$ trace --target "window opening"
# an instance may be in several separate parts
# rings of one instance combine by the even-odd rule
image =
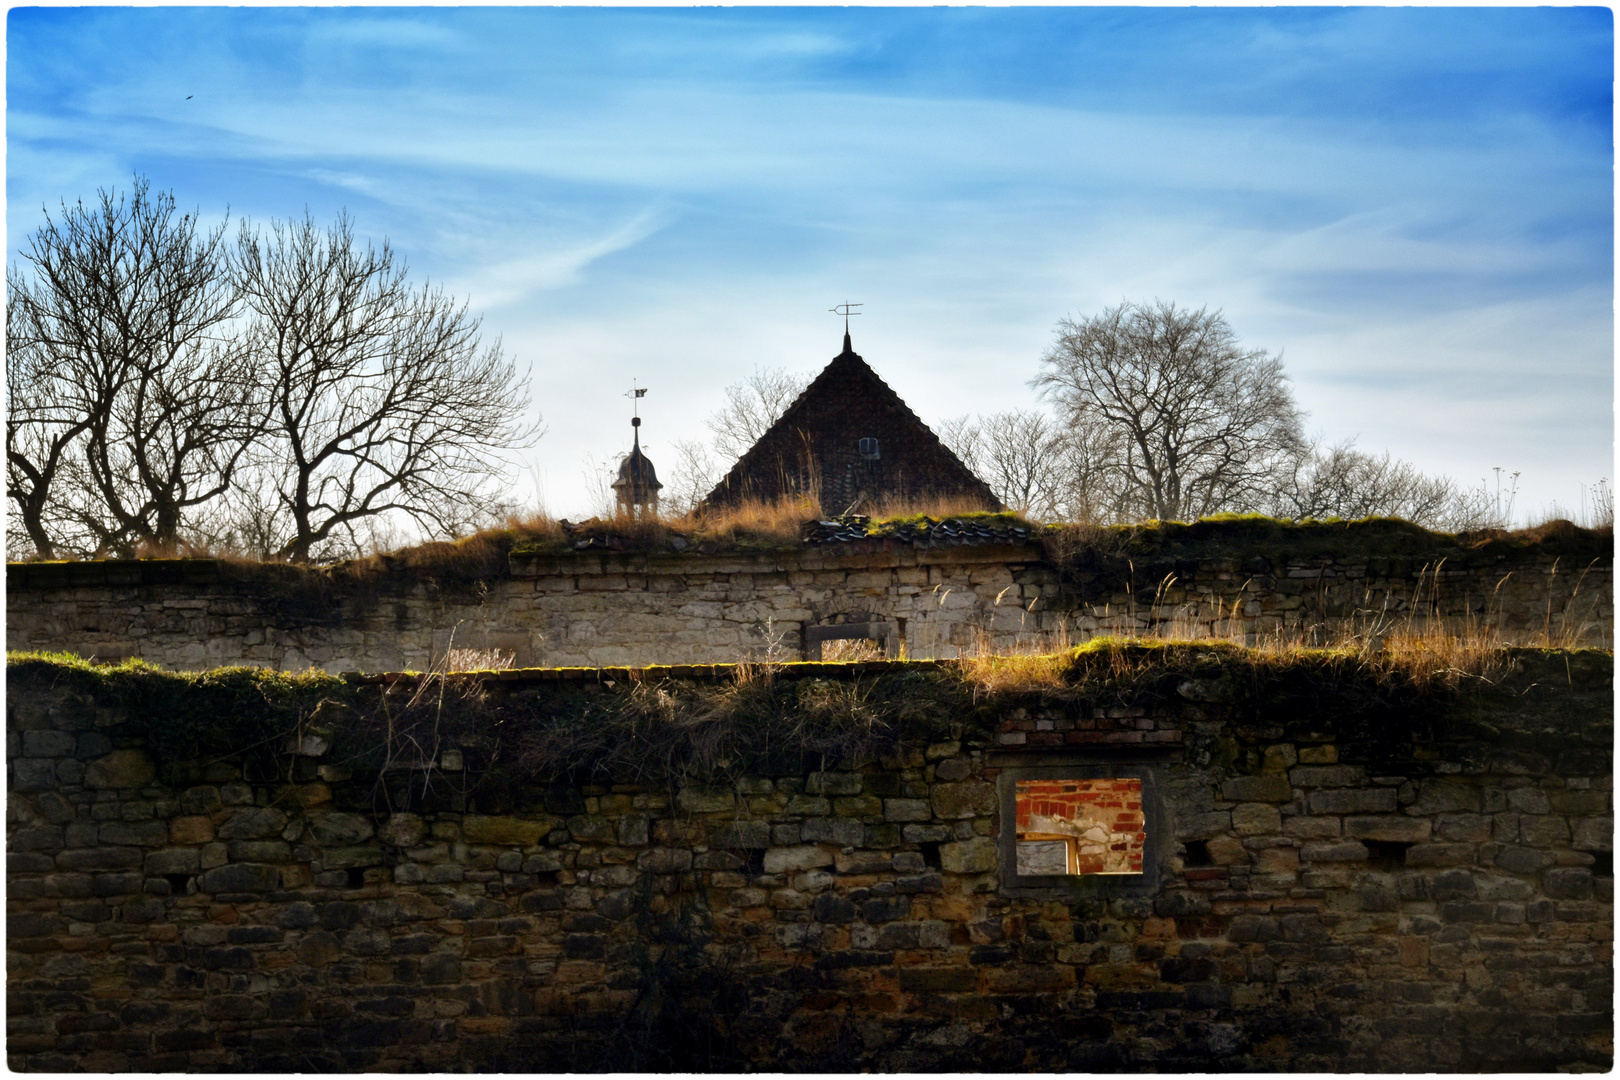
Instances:
[[[878,439],[871,437],[865,437],[858,440],[858,449],[862,458],[869,461],[878,460],[880,456]]]
[[[1136,777],[1092,779],[1021,779],[1016,782],[1016,865],[1018,876],[1141,875],[1146,836],[1141,779]]]

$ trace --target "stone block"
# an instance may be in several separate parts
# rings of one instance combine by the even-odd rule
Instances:
[[[227,844],[228,858],[234,862],[256,862],[275,863],[288,861],[291,857],[290,845],[283,841],[276,840],[272,841],[259,840],[257,841],[232,841]]]
[[[970,993],[976,991],[978,986],[978,972],[972,967],[908,967],[899,969],[897,973],[901,990],[909,992],[946,993]]]
[[[710,837],[710,844],[717,848],[757,849],[769,847],[771,842],[771,827],[769,822],[761,820],[740,820],[728,822],[714,830]]]
[[[1393,788],[1339,788],[1312,791],[1307,797],[1307,806],[1311,814],[1359,814],[1394,813],[1397,808],[1397,790]]]
[[[1473,865],[1477,851],[1473,844],[1451,843],[1415,844],[1407,849],[1405,857],[1406,866],[1414,868],[1462,866]]]
[[[1287,776],[1280,773],[1264,773],[1259,775],[1235,777],[1224,782],[1221,787],[1221,798],[1237,802],[1289,802],[1293,797],[1293,791]]]
[[[650,818],[644,814],[627,814],[618,819],[618,842],[621,846],[632,847],[640,847],[649,844]]]
[[[144,852],[139,848],[108,847],[80,850],[62,851],[55,859],[55,868],[68,871],[108,871],[140,868],[144,859]]]
[[[536,819],[507,816],[469,815],[462,818],[462,837],[467,843],[497,846],[535,846],[557,826],[557,819],[550,817]],[[611,841],[614,837],[614,829],[603,820],[601,829],[592,831],[600,834],[600,840]],[[573,830],[573,820],[569,819],[569,829]]]
[[[1324,766],[1299,766],[1290,770],[1289,777],[1293,785],[1306,788],[1333,788],[1354,787],[1366,784],[1366,774],[1363,766],[1341,765],[1328,765]]]
[[[835,849],[825,845],[804,845],[791,847],[779,847],[768,849],[763,856],[763,871],[769,875],[804,870],[831,865],[835,862]]]
[[[169,822],[169,841],[175,845],[208,843],[216,837],[212,819],[204,815],[188,815],[173,818]]]
[[[378,831],[378,837],[385,843],[406,848],[418,846],[427,835],[426,822],[417,814],[400,812],[391,814]]]
[[[941,866],[944,871],[957,874],[972,874],[988,872],[995,869],[997,864],[997,847],[995,841],[981,836],[972,839],[942,845],[940,849]]]
[[[867,874],[880,873],[891,868],[891,858],[888,853],[881,851],[859,851],[846,852],[841,850],[835,854],[835,867],[839,874]]]
[[[1559,867],[1547,870],[1543,876],[1543,892],[1550,898],[1557,900],[1582,900],[1591,898],[1593,894],[1593,875],[1588,867]]]
[[[1232,836],[1216,836],[1206,842],[1206,849],[1213,863],[1218,866],[1226,866],[1247,863],[1250,855],[1240,839]]]
[[[884,800],[884,819],[890,822],[918,822],[930,820],[932,815],[930,805],[927,801],[918,799],[890,798]]]
[[[1576,819],[1573,823],[1572,846],[1579,850],[1588,851],[1611,851],[1614,829],[1613,816]]]
[[[642,852],[636,858],[636,868],[648,873],[659,874],[679,873],[691,869],[693,857],[691,850],[682,848],[655,847]]]
[[[62,757],[74,754],[76,741],[75,735],[71,732],[51,730],[32,730],[22,732],[23,754],[28,757]]]
[[[846,847],[859,847],[864,843],[866,835],[866,826],[859,821],[845,818],[817,818],[804,821],[801,826],[801,840],[807,843],[831,843]]]
[[[1254,802],[1238,804],[1231,812],[1231,828],[1240,835],[1274,835],[1281,831],[1282,821],[1278,807],[1269,803]]]
[[[789,800],[784,811],[788,816],[828,816],[832,811],[832,805],[829,799],[818,796],[810,796],[795,794]]]
[[[1459,781],[1440,779],[1426,779],[1419,784],[1417,798],[1406,812],[1414,815],[1429,816],[1442,813],[1469,812],[1479,813],[1482,808],[1481,790],[1476,786]]]
[[[1228,941],[1237,942],[1263,942],[1276,941],[1282,939],[1282,928],[1278,917],[1253,914],[1242,914],[1233,916],[1227,932]]]
[[[1427,893],[1428,899],[1438,902],[1475,898],[1478,894],[1477,882],[1473,874],[1463,869],[1451,869],[1430,876],[1428,880]]]
[[[964,819],[992,814],[996,808],[996,791],[993,785],[981,782],[937,783],[931,793],[931,798],[934,816],[941,819],[950,820]]]
[[[281,876],[279,870],[273,866],[250,864],[229,864],[204,872],[196,879],[199,891],[210,893],[243,892],[265,893],[278,890],[281,886]]]
[[[1460,814],[1444,814],[1437,817],[1434,824],[1435,836],[1444,841],[1478,843],[1491,839],[1491,818],[1480,814]]]
[[[1419,818],[1406,818],[1395,816],[1349,816],[1343,820],[1344,835],[1349,838],[1389,842],[1421,843],[1430,839],[1432,827],[1428,820]]]
[[[104,844],[155,847],[163,846],[169,842],[169,830],[165,823],[158,821],[147,821],[138,823],[110,822],[102,824],[99,829],[99,842]]]
[[[152,876],[163,876],[173,874],[195,875],[201,871],[199,853],[196,849],[180,848],[174,848],[151,852],[145,859],[145,874]]]
[[[573,840],[580,842],[610,844],[616,842],[617,834],[616,826],[612,819],[604,816],[582,814],[569,817],[566,822],[568,831]],[[544,835],[543,831],[535,835]]]
[[[1567,820],[1559,815],[1543,815],[1521,814],[1519,821],[1520,841],[1526,845],[1540,848],[1563,847],[1570,843],[1570,832]]]
[[[676,804],[680,810],[692,813],[726,812],[735,809],[736,802],[735,793],[725,789],[713,789],[683,788],[679,793]]]
[[[155,766],[147,755],[140,750],[126,749],[115,751],[90,763],[85,770],[83,783],[85,787],[96,789],[127,789],[144,787],[151,783],[156,774]]]
[[[1368,849],[1358,841],[1351,840],[1336,842],[1311,842],[1303,844],[1300,849],[1300,857],[1303,862],[1317,863],[1332,862],[1365,862],[1368,857]]]
[[[813,795],[832,796],[857,795],[862,792],[862,774],[851,772],[815,772],[810,774],[805,783],[805,791]]]
[[[218,839],[226,840],[256,839],[277,837],[288,823],[288,815],[272,807],[251,807],[236,812],[217,829]]]
[[[372,821],[367,817],[358,814],[338,812],[327,812],[313,815],[309,819],[311,830],[316,840],[324,845],[348,845],[357,844],[370,839],[375,831]]]
[[[55,759],[38,759],[16,758],[9,762],[12,770],[10,790],[21,793],[50,791],[58,785]]]
[[[1300,839],[1336,839],[1342,835],[1341,820],[1337,816],[1317,817],[1297,815],[1283,820],[1282,831],[1284,835]]]
[[[844,817],[882,817],[882,800],[876,796],[861,795],[837,797],[832,800],[833,814]]]
[[[384,850],[377,844],[325,848],[321,854],[320,861],[325,870],[360,868],[382,865],[385,860]]]

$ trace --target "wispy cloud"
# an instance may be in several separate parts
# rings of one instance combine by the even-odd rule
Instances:
[[[605,257],[632,248],[659,230],[668,215],[663,211],[649,207],[602,235],[568,244],[560,244],[517,258],[483,268],[453,284],[476,298],[481,308],[496,309],[524,300],[536,292],[580,284],[587,266]]]

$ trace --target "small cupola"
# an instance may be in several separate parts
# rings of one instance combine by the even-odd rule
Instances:
[[[639,429],[642,421],[637,414],[632,417],[633,439],[632,451],[622,460],[616,479],[611,486],[615,492],[618,513],[634,518],[656,517],[658,512],[658,493],[663,485],[658,481],[653,463],[642,451],[639,445]],[[633,391],[637,400],[646,393],[645,388]]]

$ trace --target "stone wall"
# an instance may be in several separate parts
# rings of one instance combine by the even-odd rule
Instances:
[[[1437,537],[1435,550],[1397,555],[1272,551],[1248,555],[1200,550],[1076,560],[1059,568],[1039,544],[933,547],[878,541],[737,554],[596,552],[511,558],[510,573],[484,582],[447,582],[422,574],[381,574],[361,580],[324,573],[206,561],[13,564],[8,569],[7,648],[67,650],[108,659],[134,656],[179,669],[244,663],[286,669],[425,670],[451,645],[500,651],[521,666],[597,666],[727,662],[769,656],[797,660],[832,625],[867,625],[892,651],[919,658],[1076,644],[1103,633],[1323,641],[1347,632],[1374,635],[1439,619],[1459,629],[1494,631],[1521,643],[1539,635],[1559,643],[1607,646],[1612,642],[1612,557],[1591,561],[1539,550],[1473,550]]]
[[[534,784],[483,802],[454,746],[389,785],[335,761],[324,737],[300,738],[277,773],[257,774],[234,759],[156,764],[116,708],[49,678],[8,680],[8,1055],[12,1069],[40,1071],[561,1069],[1431,1071],[1610,1069],[1612,1058],[1612,658],[1579,653],[1524,656],[1498,695],[1409,722],[1307,710],[1277,717],[1233,705],[1219,678],[1188,680],[1170,700],[1113,706],[1013,695],[976,721],[867,765],[747,775],[724,787]],[[1003,788],[1015,769],[1068,767],[1150,774],[1149,886],[1016,890],[1004,873]],[[541,672],[494,686],[540,703],[562,687],[612,695],[653,674]]]

